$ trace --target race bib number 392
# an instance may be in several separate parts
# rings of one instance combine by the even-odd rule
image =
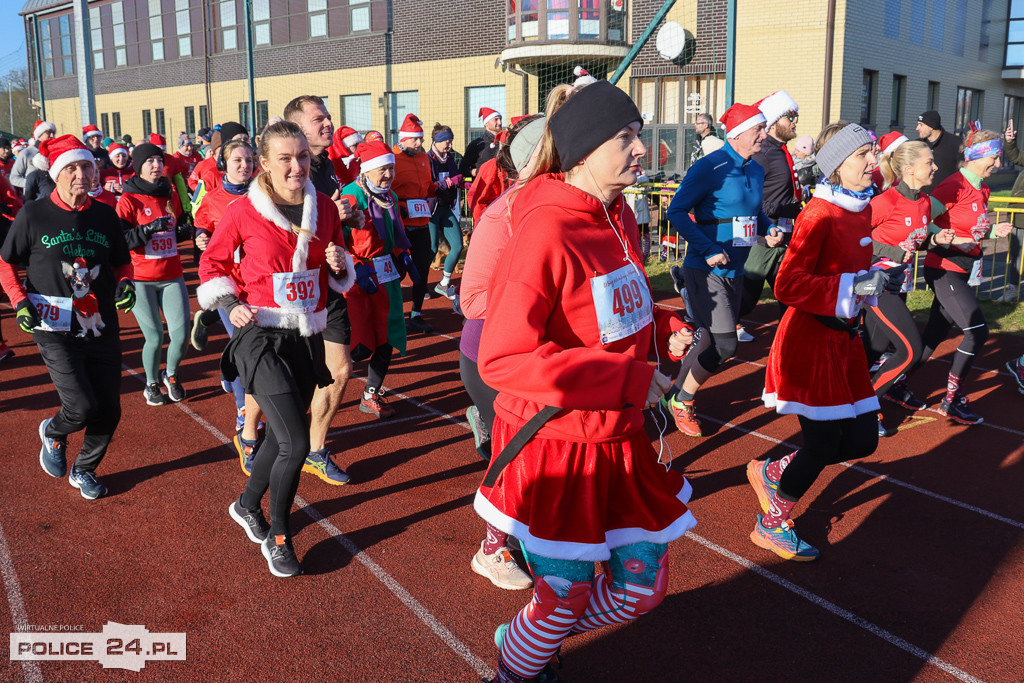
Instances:
[[[283,309],[298,312],[308,313],[316,310],[320,299],[319,276],[319,268],[295,272],[273,274],[274,300]]]
[[[646,282],[632,264],[628,264],[608,274],[591,278],[592,294],[596,312],[601,344],[608,344],[635,334],[653,321],[652,301]]]

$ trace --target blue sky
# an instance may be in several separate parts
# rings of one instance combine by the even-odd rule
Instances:
[[[26,67],[26,54],[23,23],[22,18],[17,15],[26,0],[0,0],[0,25],[9,28],[3,32],[7,40],[0,43],[0,76],[13,69]]]

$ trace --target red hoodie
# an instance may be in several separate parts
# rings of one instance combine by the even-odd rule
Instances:
[[[560,175],[544,175],[526,184],[512,200],[512,236],[500,259],[492,277],[479,355],[480,374],[486,383],[500,392],[494,406],[497,414],[515,430],[547,404],[568,409],[541,428],[538,437],[582,442],[617,441],[643,428],[643,409],[654,370],[647,357],[654,350],[655,330],[660,358],[668,358],[667,339],[685,325],[679,316],[653,307],[653,321],[634,332],[603,344],[598,322],[599,307],[607,320],[610,313],[652,307],[651,290],[642,267],[638,228],[633,214],[620,195],[607,210],[615,229],[609,223],[601,203],[593,197],[565,183]],[[608,295],[604,307],[595,303],[608,274],[626,273],[631,280],[629,298]],[[625,262],[624,242],[628,247],[631,264]]]

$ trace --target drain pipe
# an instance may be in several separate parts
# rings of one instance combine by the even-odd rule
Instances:
[[[832,78],[835,20],[836,0],[829,0],[827,19],[826,35],[824,85],[823,90],[822,117],[822,128],[826,127],[830,122],[830,113]]]
[[[502,60],[499,55],[495,62],[495,68],[500,68],[513,74],[521,77],[522,89],[522,115],[528,115],[530,108],[528,104],[529,95],[528,80],[529,74],[521,70]]]

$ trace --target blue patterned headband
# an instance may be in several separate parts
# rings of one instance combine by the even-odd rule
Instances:
[[[998,155],[1002,153],[1003,149],[1002,139],[998,138],[977,143],[964,149],[964,159],[967,161],[977,160],[989,156]]]

